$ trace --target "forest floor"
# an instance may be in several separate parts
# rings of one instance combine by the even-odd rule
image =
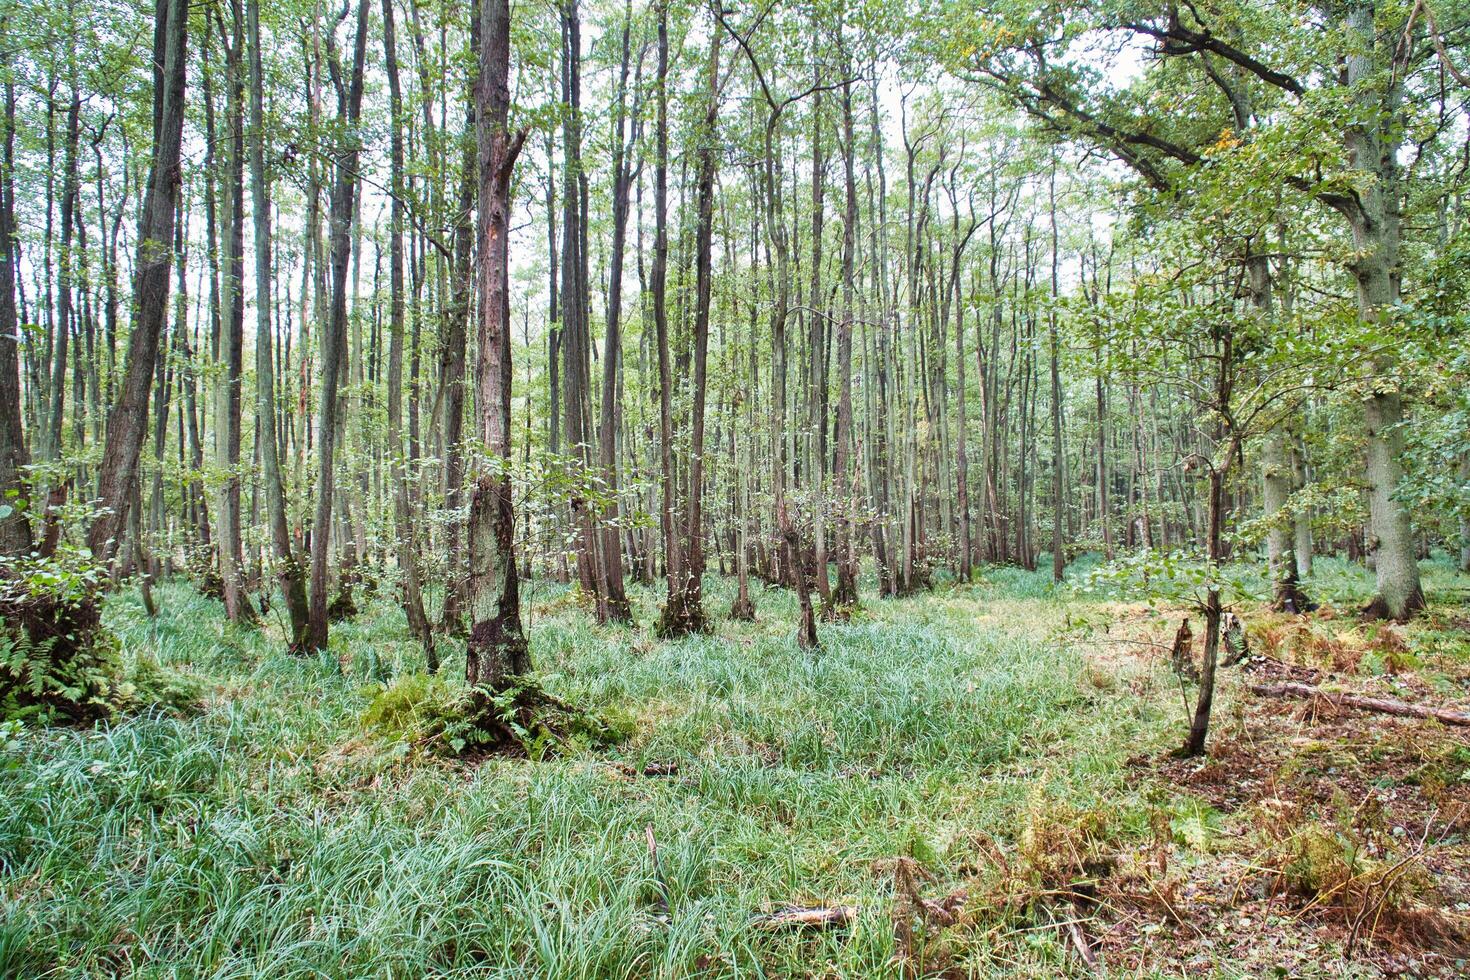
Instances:
[[[1324,559],[1310,584],[1325,608],[1299,620],[1245,608],[1253,658],[1223,672],[1209,756],[1179,760],[1187,694],[1165,652],[1182,612],[1051,586],[1048,574],[985,568],[977,581],[898,600],[869,600],[849,625],[823,625],[820,654],[793,645],[794,600],[782,591],[760,591],[755,624],[727,621],[732,583],[710,577],[711,635],[661,643],[645,629],[599,628],[564,587],[534,582],[526,596],[533,659],[549,692],[625,719],[631,734],[615,748],[542,758],[437,759],[365,728],[363,713],[385,680],[422,668],[400,612],[381,596],[333,631],[331,655],[298,659],[281,652],[280,623],[240,630],[182,581],[160,586],[161,615],[150,620],[133,594],[114,596],[106,613],[130,657],[145,653],[202,679],[209,694],[194,716],[146,715],[92,730],[21,731],[0,741],[0,976],[293,977],[820,977],[1130,975],[1310,976],[1465,975],[1470,918],[1470,729],[1252,694],[1249,683],[1289,679],[1442,707],[1470,702],[1470,580],[1442,561],[1425,564],[1430,613],[1404,629],[1360,624],[1351,614],[1372,586],[1364,570]],[[844,925],[777,929],[761,916],[790,907],[839,909]],[[635,589],[638,622],[653,621],[659,591]]]

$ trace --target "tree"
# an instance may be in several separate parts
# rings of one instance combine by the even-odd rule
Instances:
[[[720,30],[713,30],[708,61],[708,82],[696,156],[695,298],[694,302],[692,403],[690,421],[690,450],[682,529],[672,527],[672,535],[682,535],[675,552],[680,556],[678,564],[671,564],[668,596],[658,626],[659,635],[675,636],[704,631],[706,627],[702,588],[705,565],[703,546],[704,533],[702,508],[705,478],[705,433],[712,268],[713,213],[716,170],[716,128],[720,98]],[[661,338],[661,368],[666,364]]]
[[[397,58],[393,0],[383,0],[385,66],[390,89],[391,143],[390,309],[387,419],[395,533],[398,541],[398,566],[403,579],[403,604],[410,628],[424,649],[428,668],[431,673],[437,670],[437,658],[432,630],[424,607],[419,578],[417,536],[403,459],[402,417],[404,322],[404,270],[403,239],[406,214],[402,122],[403,109]]]
[[[1300,9],[1243,7],[1228,14],[1188,7],[1134,4],[1087,13],[1090,28],[1152,41],[1161,60],[1190,65],[1196,82],[1220,91],[1210,114],[1172,119],[1157,118],[1126,94],[1099,82],[1094,68],[1060,67],[1073,40],[1086,34],[1076,23],[1067,33],[1053,32],[1049,23],[989,17],[978,44],[971,38],[956,42],[962,72],[1000,90],[1052,132],[1105,147],[1156,189],[1169,188],[1178,174],[1206,163],[1211,143],[1252,140],[1264,148],[1252,161],[1262,181],[1279,182],[1342,215],[1351,231],[1356,249],[1346,266],[1356,285],[1358,313],[1368,343],[1374,344],[1389,331],[1400,290],[1401,188],[1398,155],[1406,121],[1406,81],[1415,63],[1438,58],[1436,45],[1415,45],[1415,17],[1401,8],[1382,8],[1370,0],[1338,4],[1303,3]],[[1394,493],[1402,475],[1403,397],[1391,382],[1392,357],[1386,353],[1376,363],[1362,403],[1366,437],[1365,478],[1370,488],[1372,551],[1379,592],[1364,612],[1401,620],[1424,604],[1408,515]],[[1312,143],[1313,133],[1335,125],[1340,133],[1339,149]],[[1261,101],[1299,108],[1261,122]],[[1340,62],[1342,73],[1315,71],[1316,65]],[[965,29],[974,23],[959,17],[950,22]],[[1069,9],[1057,9],[1052,17],[1067,17]],[[1006,11],[1026,20],[1028,11]]]
[[[276,405],[271,303],[272,263],[269,178],[265,162],[266,128],[263,104],[264,87],[263,56],[259,0],[248,0],[247,11],[250,57],[250,161],[255,259],[257,430],[271,539],[277,565],[277,575],[290,621],[289,647],[294,651],[306,650],[308,607],[301,562],[293,550],[287,521],[285,496],[277,434],[279,428]]]
[[[337,92],[340,133],[335,151],[333,185],[329,211],[331,295],[330,309],[321,331],[321,387],[317,437],[319,460],[316,507],[311,542],[310,607],[308,637],[312,649],[326,649],[329,632],[327,594],[335,480],[335,454],[338,437],[339,379],[346,349],[348,269],[352,247],[351,230],[361,144],[358,128],[361,110],[369,9],[367,0],[359,0],[351,72],[344,80],[332,33],[327,34],[332,80]]]
[[[478,434],[489,452],[471,498],[467,530],[469,553],[468,607],[471,619],[466,666],[468,682],[497,690],[531,668],[529,654],[521,623],[517,571],[514,552],[515,519],[509,474],[512,382],[508,256],[512,174],[527,132],[509,129],[510,10],[508,0],[480,0],[477,14],[480,33],[478,75],[475,82],[478,188],[478,310],[476,378]]]
[[[7,71],[4,81],[4,117],[0,124],[0,193],[0,555],[17,555],[29,552],[32,544],[30,524],[24,509],[24,496],[27,490],[23,475],[28,459],[21,412],[20,365],[20,326],[15,303],[18,246],[15,231],[15,85],[7,73],[13,57],[7,52],[0,52],[0,71]],[[5,18],[0,18],[0,34],[4,32]]]
[[[181,180],[180,161],[184,115],[187,27],[186,0],[156,0],[154,50],[154,149],[140,224],[133,290],[134,324],[129,343],[124,377],[117,400],[109,414],[106,439],[98,472],[98,498],[101,509],[87,534],[87,544],[97,558],[104,561],[114,555],[129,503],[146,426],[148,395],[168,303],[175,216]]]
[[[216,541],[227,616],[233,621],[253,622],[257,615],[245,590],[241,530],[241,482],[239,472],[241,440],[241,394],[244,328],[244,116],[243,24],[239,0],[230,0],[228,25],[216,9],[220,38],[226,57],[226,121],[224,177],[222,295],[220,351],[225,370],[223,382],[216,390],[216,462],[225,477],[219,493]]]
[[[608,274],[607,303],[599,429],[599,460],[603,482],[610,501],[600,543],[602,565],[601,588],[607,619],[632,623],[632,613],[623,582],[622,547],[619,537],[619,488],[617,454],[622,408],[620,377],[622,354],[622,290],[624,255],[633,173],[633,157],[641,128],[639,100],[636,96],[631,116],[633,129],[629,135],[628,83],[632,21],[631,0],[626,1],[621,37],[621,51],[612,123],[612,217],[613,225]]]

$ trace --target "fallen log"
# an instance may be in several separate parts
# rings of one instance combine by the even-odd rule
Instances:
[[[757,917],[753,922],[759,929],[776,930],[798,928],[811,928],[818,929],[838,927],[848,925],[856,919],[859,911],[858,906],[839,906],[808,908],[791,907]]]
[[[1257,695],[1276,697],[1294,697],[1308,699],[1320,699],[1335,706],[1346,707],[1398,716],[1436,720],[1447,725],[1470,726],[1470,713],[1422,705],[1391,699],[1325,691],[1318,687],[1300,683],[1282,683],[1278,684],[1252,684],[1248,688]]]

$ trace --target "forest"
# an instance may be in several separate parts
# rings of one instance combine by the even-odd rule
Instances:
[[[176,0],[0,1],[0,977],[1458,977],[1470,970],[1470,2],[1462,0]]]

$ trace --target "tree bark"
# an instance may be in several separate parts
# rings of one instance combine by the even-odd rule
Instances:
[[[842,265],[843,309],[837,335],[838,402],[835,437],[836,451],[833,479],[837,508],[835,544],[837,559],[837,577],[830,604],[830,618],[845,619],[858,604],[857,582],[858,562],[852,531],[856,475],[849,476],[853,456],[852,363],[852,336],[855,307],[855,254],[858,214],[854,159],[855,141],[850,80],[845,80],[842,87],[844,198]],[[852,70],[844,52],[844,74],[850,78]],[[964,445],[962,433],[960,453],[963,462]],[[961,407],[963,425],[963,388],[962,384]]]
[[[658,627],[661,635],[674,636],[703,631],[707,627],[702,602],[702,579],[704,571],[702,500],[703,496],[708,345],[712,282],[712,240],[719,98],[719,60],[722,31],[712,30],[705,112],[698,134],[696,157],[696,282],[693,336],[694,351],[690,454],[680,575],[671,581],[671,589]]]
[[[240,453],[241,441],[241,379],[243,363],[244,296],[243,291],[243,179],[244,165],[242,40],[243,26],[238,1],[229,5],[232,20],[227,25],[221,22],[221,41],[225,48],[227,84],[223,222],[222,301],[220,353],[226,371],[216,392],[216,462],[225,475],[219,494],[216,542],[227,617],[232,621],[253,622],[257,617],[243,582],[242,561]]]
[[[1350,268],[1356,282],[1359,316],[1363,323],[1378,326],[1385,345],[1391,335],[1393,312],[1399,301],[1400,188],[1397,155],[1401,139],[1400,81],[1397,70],[1382,92],[1386,45],[1398,43],[1380,36],[1375,23],[1375,4],[1369,0],[1354,0],[1345,10],[1344,26],[1357,45],[1345,58],[1345,81],[1363,103],[1344,134],[1350,168],[1363,176],[1362,187],[1345,207],[1357,252]],[[1367,440],[1365,476],[1369,485],[1370,525],[1369,553],[1375,557],[1377,592],[1364,614],[1403,621],[1425,605],[1408,514],[1395,494],[1402,475],[1401,458],[1405,444],[1402,396],[1393,380],[1385,380],[1363,403]],[[1374,374],[1387,378],[1393,373],[1391,354],[1376,358]]]
[[[1053,308],[1048,314],[1049,353],[1052,447],[1053,452],[1052,471],[1053,521],[1051,547],[1052,553],[1052,575],[1054,583],[1062,582],[1066,565],[1063,538],[1065,533],[1064,456],[1062,440],[1061,391],[1059,368],[1059,342],[1057,314]],[[1050,294],[1054,305],[1059,299],[1058,279],[1059,256],[1055,190],[1055,162],[1053,164],[1049,188],[1049,206],[1051,250]]]
[[[275,400],[275,378],[270,297],[273,274],[272,263],[269,177],[265,162],[266,139],[263,102],[263,54],[260,27],[260,0],[249,0],[247,9],[250,55],[250,108],[252,136],[250,154],[255,257],[257,426],[256,439],[259,449],[272,545],[277,563],[277,577],[285,602],[290,624],[289,647],[294,653],[305,650],[307,639],[308,605],[301,562],[292,549],[277,436],[278,424]]]
[[[622,407],[619,382],[622,354],[621,324],[623,261],[632,179],[631,150],[638,133],[635,110],[632,140],[627,139],[627,95],[632,17],[631,4],[628,0],[625,10],[621,41],[621,55],[613,127],[613,231],[609,267],[599,433],[599,462],[609,502],[605,513],[601,541],[601,592],[607,617],[617,622],[632,623],[632,610],[625,591],[621,544],[619,538],[619,488],[617,458],[617,443]]]
[[[473,141],[465,140],[456,211],[453,268],[449,307],[444,318],[440,368],[444,394],[442,401],[442,427],[445,449],[444,484],[446,509],[456,512],[461,508],[465,472],[463,438],[466,349],[473,283],[472,257],[475,233],[472,216],[477,186],[477,150]],[[461,528],[457,515],[446,528],[447,578],[439,628],[456,634],[462,631],[462,609],[468,583],[461,546]],[[472,92],[465,107],[467,133],[476,131],[476,102]],[[478,60],[479,38],[479,17],[471,17],[471,50]]]
[[[23,471],[29,461],[22,419],[20,376],[19,321],[16,304],[16,272],[19,250],[15,234],[15,186],[14,173],[15,93],[14,82],[9,75],[7,62],[4,86],[4,111],[0,163],[0,507],[10,507],[8,514],[0,519],[0,555],[13,556],[29,553],[32,545],[32,533],[25,506],[27,489]],[[4,32],[4,18],[0,18],[0,33]]]
[[[185,99],[187,24],[187,0],[156,0],[154,42],[154,150],[140,224],[133,292],[135,311],[122,387],[110,414],[98,478],[98,498],[102,511],[89,528],[87,540],[94,557],[105,562],[113,556],[125,517],[147,423],[147,405],[151,379],[167,311],[175,218],[181,177],[180,158]]]
[[[675,479],[672,450],[672,380],[670,363],[667,308],[668,216],[667,187],[668,153],[668,1],[659,0],[657,35],[658,58],[654,188],[655,210],[655,235],[650,279],[659,381],[659,435],[661,482],[661,528],[663,532],[667,603],[674,603],[681,590],[683,567],[675,510]]]
[[[562,36],[562,84],[566,113],[563,121],[562,252],[562,306],[561,343],[566,447],[578,470],[570,482],[575,488],[589,471],[591,430],[590,421],[590,348],[589,301],[587,277],[586,180],[581,157],[581,35],[577,0],[563,0],[561,8]],[[582,491],[573,489],[570,502],[571,519],[577,535],[576,562],[578,583],[584,595],[593,599],[599,621],[609,618],[600,586],[602,575],[598,558],[598,540],[592,503]]]
[[[510,475],[511,389],[512,377],[508,255],[512,173],[526,133],[509,131],[510,10],[508,0],[479,0],[480,45],[475,90],[477,128],[479,275],[478,351],[476,365],[478,435],[488,448],[492,463],[478,478],[471,500],[468,527],[470,573],[468,603],[472,624],[465,652],[468,682],[495,690],[504,688],[512,677],[528,672],[531,664],[520,615]]]

